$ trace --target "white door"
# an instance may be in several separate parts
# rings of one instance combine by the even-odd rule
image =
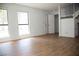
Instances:
[[[49,27],[48,25],[49,31],[49,33],[54,33],[54,16],[52,15],[48,15],[48,23]]]

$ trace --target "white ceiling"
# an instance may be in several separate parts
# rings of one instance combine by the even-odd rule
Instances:
[[[18,3],[21,5],[25,5],[29,7],[36,8],[44,10],[51,11],[56,10],[58,7],[59,3]]]

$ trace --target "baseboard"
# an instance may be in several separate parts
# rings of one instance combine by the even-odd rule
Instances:
[[[71,37],[59,36],[61,38],[74,38],[76,37]]]
[[[45,34],[37,35],[31,37],[38,37],[47,35],[47,33]]]
[[[50,35],[56,34],[54,33],[46,33]]]
[[[48,34],[41,34],[43,35],[38,35],[34,36],[30,35],[25,35],[19,36],[15,38],[4,39],[2,40],[1,38],[0,43],[13,41],[25,39],[33,37],[37,37],[46,35]]]
[[[15,38],[14,38],[2,39],[1,38],[0,43],[13,41],[24,39],[27,38],[25,39],[32,37],[29,35],[21,35],[23,36],[19,36]]]

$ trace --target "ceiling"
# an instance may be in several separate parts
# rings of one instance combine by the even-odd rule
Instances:
[[[36,8],[43,10],[50,11],[57,10],[59,3],[18,3],[21,5],[25,5],[29,7]]]

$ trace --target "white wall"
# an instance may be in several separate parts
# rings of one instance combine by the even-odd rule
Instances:
[[[61,32],[60,33],[59,32],[60,36],[69,37],[75,37],[75,27],[73,18],[68,18],[64,19],[61,19],[60,22],[60,28]]]
[[[0,4],[3,6],[0,6],[0,8],[5,9],[9,10],[8,11],[8,18],[9,26],[9,30],[11,37],[12,38],[16,38],[18,35],[18,25],[17,12],[21,12],[20,11],[24,12],[28,12],[29,16],[29,23],[31,34],[32,36],[36,36],[46,34],[47,32],[46,28],[47,30],[46,24],[48,23],[44,22],[48,20],[47,19],[48,12],[36,9],[35,9],[28,7],[20,5],[14,4]]]
[[[47,33],[46,29],[47,29],[45,25],[46,25],[45,22],[46,20],[47,22],[46,16],[47,18],[47,15],[43,13],[35,12],[31,12],[30,15],[29,19],[30,21],[30,30],[33,36],[42,35]]]
[[[60,9],[61,9],[59,4],[58,8],[59,20],[59,36],[66,37],[73,37],[74,39],[75,35],[75,20],[72,18],[67,18],[61,19],[60,16],[60,11],[61,13]]]

